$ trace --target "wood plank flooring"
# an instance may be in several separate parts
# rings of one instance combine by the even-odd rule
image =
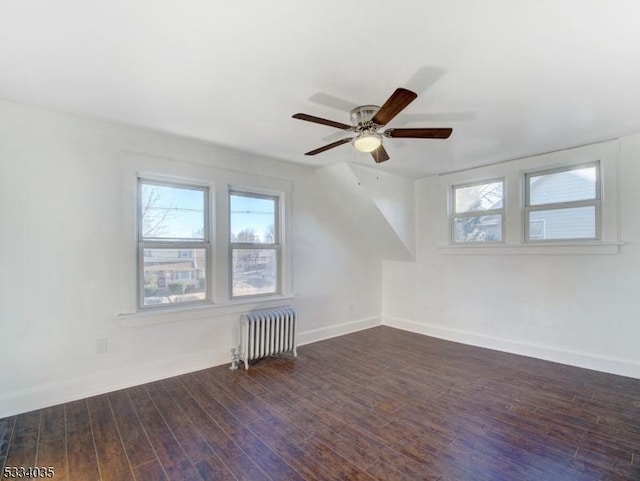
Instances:
[[[261,481],[343,480],[548,481],[640,480],[640,381],[443,341],[384,327],[379,327],[299,348],[299,358],[280,357],[260,361],[247,372],[222,366],[0,420],[0,467],[54,466],[56,481]]]

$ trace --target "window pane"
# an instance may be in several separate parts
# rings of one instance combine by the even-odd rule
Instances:
[[[232,258],[232,297],[251,295],[273,293],[277,292],[277,251],[274,249],[233,249]]]
[[[538,205],[554,203],[588,200],[596,198],[596,166],[589,166],[591,167],[579,168],[572,170],[547,174],[528,176],[529,198],[529,205]]]
[[[161,239],[168,240],[178,239],[205,240],[205,204],[206,200],[205,191],[201,189],[159,185],[141,182],[141,207],[141,237],[145,240]]]
[[[502,239],[502,215],[490,215],[488,216],[481,216],[461,217],[455,218],[455,242],[500,242]]]
[[[594,205],[585,207],[533,211],[529,213],[529,240],[543,239],[548,240],[573,239],[596,239],[596,213]]]
[[[465,187],[459,187],[455,189],[455,212],[458,213],[487,210],[492,209],[502,209],[503,205],[503,181],[499,181],[490,183],[481,184]]]
[[[230,194],[230,238],[231,242],[263,243],[272,243],[278,243],[276,228],[277,198],[252,197],[244,195]]]
[[[147,306],[162,304],[175,304],[206,300],[206,249],[143,249],[143,262],[144,294],[143,305]]]

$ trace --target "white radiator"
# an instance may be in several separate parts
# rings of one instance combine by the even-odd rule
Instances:
[[[297,356],[295,339],[296,331],[296,313],[293,307],[288,306],[283,307],[251,311],[240,317],[240,343],[239,354],[232,350],[232,364],[231,369],[237,368],[237,361],[243,361],[247,371],[249,361],[273,355],[292,351],[294,356]]]

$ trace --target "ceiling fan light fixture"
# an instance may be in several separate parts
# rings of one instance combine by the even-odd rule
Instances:
[[[353,144],[356,149],[361,152],[368,153],[372,152],[382,145],[382,139],[378,134],[372,133],[367,132],[360,135],[354,139]]]

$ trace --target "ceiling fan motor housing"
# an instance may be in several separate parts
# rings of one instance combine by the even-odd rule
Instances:
[[[362,126],[362,130],[368,130],[375,126],[371,122],[371,120],[381,107],[374,105],[365,105],[354,108],[350,113],[350,117],[353,124],[356,130],[361,130],[357,128]]]

